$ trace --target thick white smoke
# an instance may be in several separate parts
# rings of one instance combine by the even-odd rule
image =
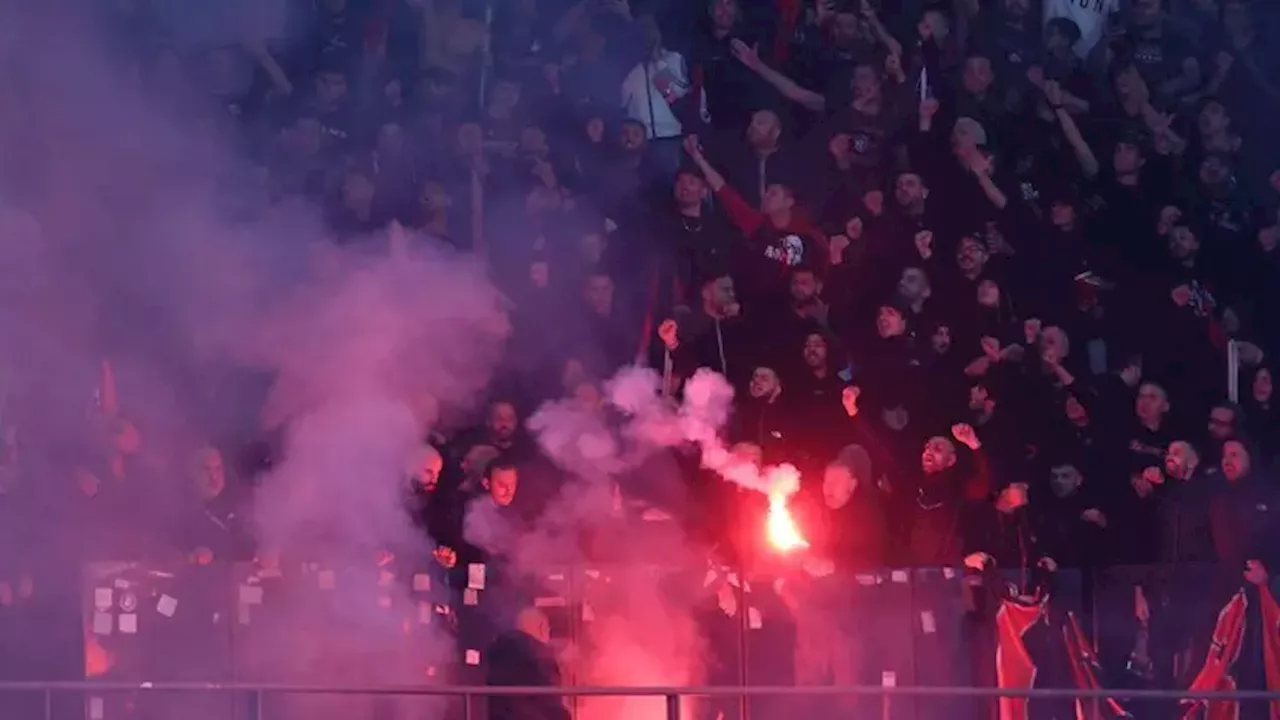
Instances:
[[[606,383],[604,409],[569,400],[548,402],[527,422],[545,452],[565,471],[568,479],[531,536],[523,538],[516,548],[487,546],[511,555],[517,572],[535,579],[564,564],[590,567],[598,562],[608,581],[588,584],[582,642],[577,654],[577,682],[588,685],[631,686],[695,686],[706,679],[707,645],[697,623],[698,608],[709,602],[699,584],[708,566],[707,550],[693,543],[676,520],[692,507],[632,508],[618,502],[617,485],[643,490],[665,483],[683,483],[673,465],[662,462],[690,450],[698,455],[704,467],[753,492],[792,494],[799,486],[793,468],[763,468],[727,450],[721,438],[732,408],[733,388],[721,375],[702,369],[685,385],[684,400],[680,406],[659,394],[661,376],[650,369],[636,367],[623,369]],[[581,700],[580,711],[586,719],[658,720],[666,715],[661,698],[593,698]],[[481,545],[501,535],[492,516],[477,510],[467,515],[468,538]],[[686,712],[694,712],[693,700],[687,700]]]
[[[378,551],[423,545],[401,505],[405,462],[433,422],[470,404],[489,379],[508,329],[501,299],[478,262],[430,245],[380,258],[329,247],[316,209],[292,205],[245,214],[263,188],[244,184],[260,174],[229,141],[189,123],[179,123],[138,84],[135,68],[117,62],[93,23],[100,4],[55,0],[43,3],[1,3],[0,88],[7,98],[0,112],[0,208],[4,209],[0,232],[0,372],[5,373],[6,407],[25,439],[23,465],[28,514],[50,513],[40,544],[0,551],[23,554],[22,563],[62,568],[85,544],[80,531],[59,508],[62,487],[74,487],[68,457],[84,441],[83,413],[103,357],[111,357],[121,377],[120,411],[138,424],[145,457],[154,459],[153,486],[131,489],[148,500],[116,518],[118,534],[137,533],[150,512],[171,522],[189,510],[187,459],[200,444],[233,431],[214,418],[240,416],[186,403],[226,378],[209,369],[234,363],[274,377],[266,422],[284,430],[284,456],[266,479],[250,513],[258,541],[284,558],[285,573],[310,558],[334,567],[371,568]],[[275,643],[313,648],[307,658],[349,658],[326,666],[327,681],[404,679],[403,629],[382,613],[371,585],[339,598],[342,618],[324,617],[300,606],[294,627],[276,629]],[[187,552],[159,532],[149,539],[160,557]],[[424,655],[452,655],[452,643],[442,636],[424,644]],[[225,388],[212,405],[239,401],[244,388]],[[8,640],[39,647],[40,637]],[[184,652],[205,653],[196,640]],[[165,658],[176,667],[188,658]]]

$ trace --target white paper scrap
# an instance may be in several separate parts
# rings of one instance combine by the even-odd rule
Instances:
[[[107,610],[112,606],[114,597],[113,589],[108,587],[102,588],[95,588],[94,595],[94,606],[96,610],[103,611]]]
[[[431,589],[431,576],[425,573],[415,573],[413,576],[413,590],[416,592],[429,592]]]
[[[166,617],[173,617],[176,611],[177,603],[177,599],[166,594],[162,594],[158,600],[156,608],[158,613]]]
[[[478,605],[478,592],[474,589],[470,588],[466,588],[463,593],[464,605],[470,606],[474,606]]]
[[[936,620],[934,614],[930,611],[926,610],[921,612],[920,618],[922,630],[924,634],[933,634],[937,632]]]
[[[264,592],[262,586],[241,585],[239,591],[239,599],[240,603],[248,605],[257,605],[263,603]]]
[[[892,671],[882,671],[882,687],[887,687],[889,688],[896,687],[896,673]]]
[[[468,589],[481,590],[485,589],[485,585],[486,573],[484,564],[476,563],[472,563],[468,565]]]
[[[88,715],[91,720],[104,720],[105,714],[105,705],[103,697],[89,697],[88,706]]]
[[[472,666],[478,666],[480,662],[480,655],[479,651],[472,649],[467,649],[464,655],[466,664]]]
[[[592,608],[589,604],[584,602],[582,606],[582,620],[585,622],[591,622],[595,620],[594,610]]]
[[[757,630],[762,628],[762,617],[759,610],[753,607],[748,607],[748,625],[750,629]]]
[[[431,603],[425,602],[420,602],[418,606],[418,624],[427,625],[431,624],[433,612]]]
[[[118,615],[118,621],[119,631],[123,634],[137,634],[137,615],[132,613],[127,613]]]
[[[895,583],[907,583],[909,580],[909,576],[906,570],[894,570],[891,574],[891,580]]]
[[[103,612],[94,613],[92,626],[93,632],[98,635],[111,635],[114,628],[114,622],[111,614]]]

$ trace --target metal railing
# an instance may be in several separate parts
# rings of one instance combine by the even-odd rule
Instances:
[[[44,701],[44,720],[53,720],[54,696],[69,693],[111,694],[116,693],[227,693],[253,696],[258,720],[266,720],[262,713],[264,696],[274,695],[413,696],[459,697],[463,700],[465,720],[474,720],[475,699],[479,697],[521,696],[588,697],[662,697],[665,701],[665,720],[681,720],[681,701],[686,698],[731,698],[741,700],[762,697],[816,697],[869,696],[920,698],[966,698],[1069,699],[1102,700],[1110,698],[1129,700],[1252,701],[1280,702],[1280,692],[1247,690],[1203,692],[1174,690],[1064,689],[1052,688],[1014,689],[990,687],[863,686],[793,687],[788,686],[724,687],[699,686],[677,687],[541,687],[485,686],[331,686],[276,684],[149,682],[137,683],[68,681],[64,682],[0,682],[0,699],[12,693],[41,693]]]

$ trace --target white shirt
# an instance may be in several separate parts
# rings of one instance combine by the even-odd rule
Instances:
[[[621,106],[628,117],[643,124],[650,139],[676,137],[681,135],[683,129],[668,103],[667,97],[674,101],[686,96],[691,90],[686,64],[681,54],[663,49],[656,59],[635,66],[623,81],[621,89]],[[668,87],[668,95],[664,97],[660,86]]]
[[[1074,21],[1081,31],[1081,38],[1073,48],[1080,58],[1085,58],[1103,36],[1108,17],[1120,11],[1120,0],[1044,0],[1044,15],[1046,23],[1053,18],[1063,17]]]

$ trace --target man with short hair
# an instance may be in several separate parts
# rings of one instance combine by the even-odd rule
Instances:
[[[797,203],[794,191],[785,185],[771,184],[766,188],[759,209],[751,207],[742,197],[709,162],[703,154],[696,136],[688,136],[684,146],[691,158],[698,166],[732,222],[742,234],[743,240],[736,244],[733,263],[736,278],[741,281],[743,294],[749,298],[766,302],[779,298],[785,292],[791,270],[804,264],[821,269],[829,258],[827,239],[808,219]]]

